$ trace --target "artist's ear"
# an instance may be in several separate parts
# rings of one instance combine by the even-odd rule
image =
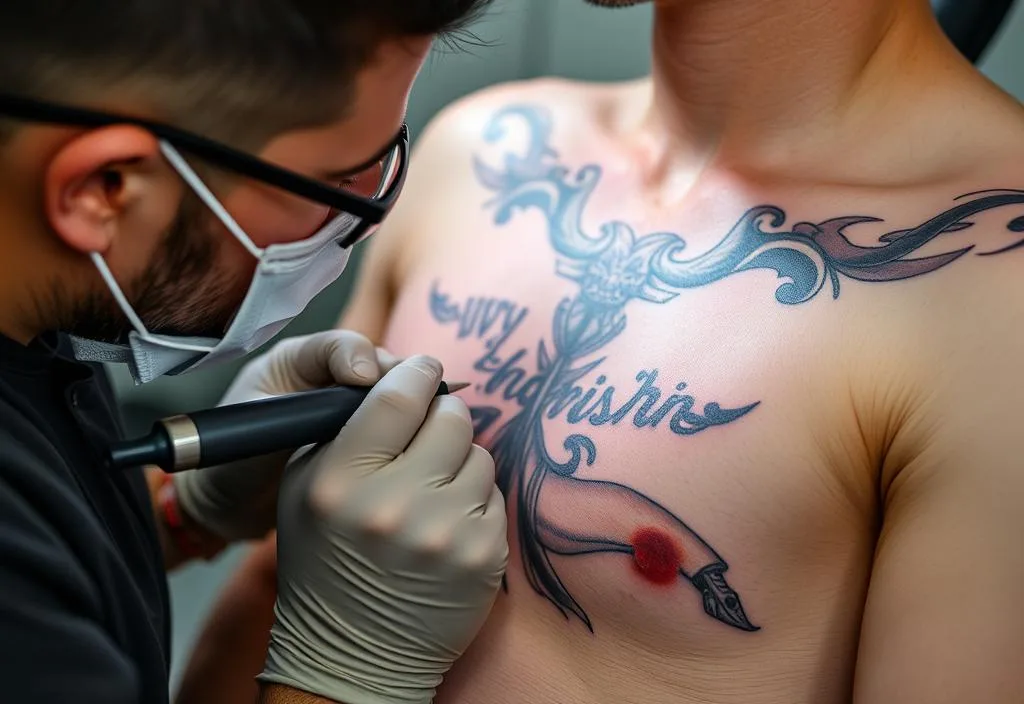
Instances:
[[[118,125],[85,132],[61,147],[48,164],[44,184],[44,205],[50,226],[67,246],[83,253],[105,253],[121,239],[156,239],[172,222],[180,201],[181,184],[161,154],[158,140],[146,130],[128,125]]]

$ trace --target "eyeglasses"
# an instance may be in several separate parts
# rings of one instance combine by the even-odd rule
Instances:
[[[120,124],[134,125],[142,128],[181,151],[192,155],[212,165],[275,187],[330,208],[333,213],[346,213],[358,219],[358,224],[339,245],[347,248],[366,238],[377,228],[392,207],[403,187],[408,167],[409,143],[408,127],[404,123],[394,139],[374,158],[350,171],[351,175],[338,184],[329,184],[310,178],[197,134],[161,123],[145,119],[40,101],[34,99],[0,93],[0,115],[31,122],[95,128]]]

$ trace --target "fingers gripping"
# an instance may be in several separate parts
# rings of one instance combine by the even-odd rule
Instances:
[[[379,471],[392,462],[405,451],[422,426],[441,380],[442,368],[438,361],[422,356],[413,358],[397,366],[376,385],[336,439],[324,452],[321,464],[322,468],[313,492],[322,496],[324,491],[335,495],[350,477]]]
[[[440,486],[452,482],[464,467],[472,443],[473,429],[469,411],[464,402],[452,396],[442,396],[433,400],[421,429],[406,450],[405,460],[427,486]]]
[[[294,386],[297,391],[339,384],[366,385],[373,383],[379,378],[381,370],[377,360],[376,349],[369,339],[355,332],[340,330],[333,330],[301,338],[301,342],[291,350],[293,357],[283,367],[293,375]]]

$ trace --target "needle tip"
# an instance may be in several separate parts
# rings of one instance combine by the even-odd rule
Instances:
[[[450,394],[455,393],[464,389],[468,388],[471,384],[466,382],[447,382],[448,390]]]

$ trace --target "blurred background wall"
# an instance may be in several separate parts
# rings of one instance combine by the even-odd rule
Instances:
[[[647,73],[650,6],[613,10],[589,7],[580,0],[496,0],[494,7],[472,30],[486,46],[465,48],[456,53],[438,46],[425,68],[414,91],[408,120],[414,137],[440,108],[461,96],[493,83],[545,75],[557,75],[587,80],[612,80],[634,78]],[[230,365],[220,369],[156,382],[143,388],[133,388],[122,370],[111,370],[122,398],[130,432],[142,432],[158,417],[215,404],[239,365]],[[198,628],[224,578],[237,563],[240,553],[237,548],[210,564],[195,565],[174,575],[171,580],[174,615],[174,679],[178,674]],[[985,74],[1024,102],[1024,0],[1019,0],[980,65]],[[283,334],[301,334],[333,326],[348,297],[358,256],[343,279],[319,297],[312,307]]]

